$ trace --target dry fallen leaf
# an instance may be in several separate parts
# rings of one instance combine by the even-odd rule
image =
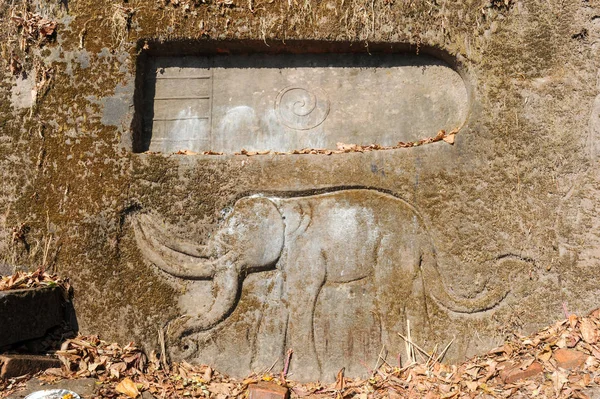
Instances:
[[[576,327],[578,321],[578,317],[576,315],[572,314],[570,316],[569,314],[568,320],[571,327],[571,328],[575,328],[575,325]]]
[[[455,134],[453,133],[448,135],[444,137],[443,136],[443,141],[444,141],[449,144],[453,145],[455,141]]]
[[[202,378],[206,383],[210,383],[212,376],[213,371],[211,367],[207,367],[204,373]]]
[[[465,381],[465,385],[466,385],[470,392],[474,392],[476,391],[479,384],[478,382],[474,381]]]
[[[344,390],[345,386],[345,380],[344,378],[345,368],[342,368],[338,373],[336,379],[335,389],[338,391],[340,391]]]
[[[140,394],[138,389],[136,385],[131,379],[127,378],[124,378],[115,388],[115,390],[120,393],[127,395],[129,397],[134,399]]]
[[[548,346],[547,348],[543,348],[545,349],[538,355],[538,359],[543,361],[547,361],[551,358],[552,354],[552,352],[550,348]]]
[[[589,344],[595,344],[597,341],[597,330],[595,325],[589,318],[584,318],[581,322],[580,329],[582,337],[585,342]]]

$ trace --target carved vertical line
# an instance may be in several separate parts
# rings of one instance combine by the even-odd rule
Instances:
[[[209,119],[210,117],[209,126],[209,150],[214,150],[213,145],[213,112],[214,92],[214,67],[209,69],[210,75],[210,89],[209,112]]]
[[[422,288],[422,297],[424,308],[425,314],[425,318],[428,328],[431,325],[429,315],[427,300],[427,290],[426,285],[425,278],[422,272],[423,266],[423,254],[422,251],[419,255],[418,264],[418,272],[420,276],[421,280]]]
[[[168,133],[168,125],[169,121],[168,120],[164,120],[163,123],[163,129],[161,133],[161,137],[166,138]]]
[[[324,275],[320,284],[317,291],[312,304],[311,316],[310,341],[312,353],[317,362],[319,370],[319,375],[322,376],[323,368],[322,360],[318,353],[316,348],[315,335],[315,313],[317,304],[323,288],[327,280],[328,272],[328,259],[326,253],[322,249],[319,254],[322,259],[324,263]]]

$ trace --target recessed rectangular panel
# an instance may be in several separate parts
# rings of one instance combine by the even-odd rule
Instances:
[[[162,97],[170,98],[177,97],[205,97],[211,95],[212,87],[212,80],[210,75],[202,77],[161,78],[156,80],[156,92]]]
[[[467,89],[460,75],[442,61],[429,56],[416,56],[397,54],[255,54],[251,55],[212,55],[192,57],[151,57],[148,62],[145,81],[144,142],[149,142],[149,151],[170,152],[182,150],[234,153],[242,149],[260,151],[268,150],[285,152],[305,148],[336,148],[337,143],[394,145],[400,141],[411,141],[434,135],[441,129],[450,130],[460,127],[465,121],[468,111]]]
[[[189,97],[179,96],[181,97],[164,97],[156,98],[153,104],[153,120],[176,119],[181,120],[181,119],[204,118],[210,117],[211,111],[211,104],[212,102],[210,96],[196,97],[189,96]]]

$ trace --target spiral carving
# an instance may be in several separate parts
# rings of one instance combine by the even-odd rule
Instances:
[[[275,109],[280,120],[284,125],[292,129],[299,130],[308,130],[316,127],[323,123],[329,114],[330,104],[326,94],[323,90],[319,89],[310,90],[300,87],[291,86],[280,91],[275,102]]]

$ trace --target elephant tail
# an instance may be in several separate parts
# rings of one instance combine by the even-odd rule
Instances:
[[[510,290],[504,287],[495,287],[490,290],[486,290],[485,293],[479,295],[473,298],[460,297],[450,293],[445,286],[431,294],[432,298],[441,306],[453,312],[467,314],[482,312],[492,309],[501,304],[510,292]]]
[[[437,267],[434,256],[422,267],[424,282],[429,288],[429,292],[432,298],[442,307],[456,313],[468,314],[487,311],[499,306],[511,292],[510,276],[511,272],[521,270],[530,266],[532,260],[512,255],[508,255],[503,257],[495,259],[493,267],[501,273],[493,281],[493,287],[488,287],[480,294],[472,298],[458,296],[452,293],[445,285]]]

